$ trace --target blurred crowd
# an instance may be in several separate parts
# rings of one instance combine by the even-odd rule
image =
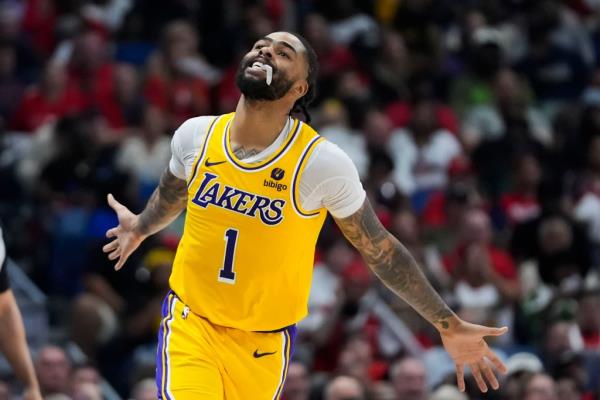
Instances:
[[[600,0],[223,0],[0,0],[0,214],[10,255],[47,296],[51,343],[33,351],[43,393],[50,399],[103,399],[102,383],[108,383],[124,398],[144,400],[156,397],[153,381],[156,334],[171,265],[181,231],[183,216],[165,231],[147,241],[117,274],[101,251],[106,230],[118,222],[104,200],[109,192],[133,210],[140,212],[170,159],[170,137],[186,118],[233,111],[239,95],[234,79],[239,60],[257,38],[276,30],[299,31],[315,48],[320,64],[317,100],[311,105],[312,126],[350,155],[383,224],[410,249],[435,287],[460,315],[471,322],[510,327],[509,334],[490,342],[509,366],[500,391],[480,394],[472,383],[463,394],[454,387],[454,366],[442,348],[436,331],[374,278],[331,221],[327,222],[319,241],[308,317],[299,324],[299,336],[283,399],[288,400],[457,400],[480,399],[533,400],[599,400],[600,396]],[[84,364],[74,363],[65,351],[66,344],[75,344],[87,358]],[[11,399],[12,377],[4,376],[0,383],[0,399]]]

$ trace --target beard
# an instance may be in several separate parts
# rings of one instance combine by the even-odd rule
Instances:
[[[265,79],[260,79],[253,76],[249,77],[245,75],[246,69],[254,63],[255,59],[250,60],[242,60],[239,68],[236,74],[236,85],[244,96],[249,100],[266,101],[272,101],[277,100],[285,96],[292,86],[294,82],[288,78],[283,72],[276,70],[273,66],[273,76],[271,85],[267,85]]]

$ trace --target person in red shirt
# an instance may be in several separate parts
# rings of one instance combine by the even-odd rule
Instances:
[[[144,90],[147,98],[151,104],[162,109],[170,114],[170,127],[175,128],[186,120],[197,115],[202,115],[208,113],[210,105],[209,92],[209,82],[203,77],[212,76],[214,71],[203,59],[197,51],[198,36],[193,27],[186,22],[176,21],[168,25],[164,32],[160,49],[152,55],[148,63],[148,76]]]
[[[595,350],[600,350],[600,314],[598,311],[600,308],[600,288],[583,293],[579,301],[579,306],[577,312],[577,322],[582,335],[583,342],[586,349]]]
[[[533,154],[523,154],[517,157],[516,164],[514,182],[514,190],[503,195],[501,199],[501,207],[510,225],[526,222],[540,215],[541,209],[537,197],[537,192],[542,176],[540,163]]]
[[[89,106],[96,106],[104,99],[110,97],[114,90],[114,66],[108,57],[108,50],[106,40],[97,32],[90,30],[82,33],[75,39],[73,52],[69,67],[69,80],[71,84],[77,86],[86,94],[86,98]]]
[[[128,64],[120,64],[115,67],[113,90],[109,96],[100,99],[98,106],[100,112],[107,122],[111,129],[121,132],[140,124],[142,117],[144,105],[143,98],[141,95],[141,81],[138,70],[132,65]]]
[[[83,96],[77,87],[70,85],[67,80],[67,75],[64,66],[57,63],[50,62],[46,66],[39,84],[27,90],[22,99],[14,114],[10,124],[10,129],[20,131],[32,133],[41,126],[67,115],[77,113],[81,111],[85,108],[85,101]]]
[[[485,212],[479,209],[471,209],[465,214],[461,231],[461,240],[456,249],[446,256],[444,260],[445,267],[454,280],[454,295],[461,308],[473,318],[485,321],[499,317],[492,312],[502,306],[520,300],[521,296],[520,284],[517,278],[517,270],[510,254],[498,248],[492,244],[492,231],[489,217]]]

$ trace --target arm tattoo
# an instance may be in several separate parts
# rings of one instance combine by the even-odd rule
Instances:
[[[236,157],[240,160],[242,160],[253,156],[259,153],[260,151],[256,149],[252,148],[246,148],[242,146],[233,146],[233,151]]]
[[[137,229],[142,235],[149,235],[155,233],[166,226],[175,219],[186,206],[187,198],[187,185],[185,181],[174,176],[167,168],[161,177],[159,185],[154,191],[145,208],[139,217]]]
[[[448,329],[449,325],[448,319],[454,314],[432,287],[412,256],[404,246],[383,227],[367,199],[364,204],[356,213],[349,217],[335,220],[346,237],[360,252],[366,262],[376,275],[394,292],[409,304],[425,318],[439,328]]]

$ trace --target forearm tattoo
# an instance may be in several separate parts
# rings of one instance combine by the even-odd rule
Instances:
[[[142,234],[148,235],[156,232],[168,224],[186,207],[187,195],[187,186],[185,181],[174,176],[167,168],[161,177],[159,185],[154,191],[145,208],[139,217],[137,230]]]
[[[427,320],[442,329],[448,329],[449,325],[448,318],[455,315],[433,288],[423,273],[415,260],[404,246],[383,227],[367,199],[364,204],[356,213],[349,217],[335,220],[346,237],[360,252],[366,262],[376,275],[394,292],[409,304]]]

